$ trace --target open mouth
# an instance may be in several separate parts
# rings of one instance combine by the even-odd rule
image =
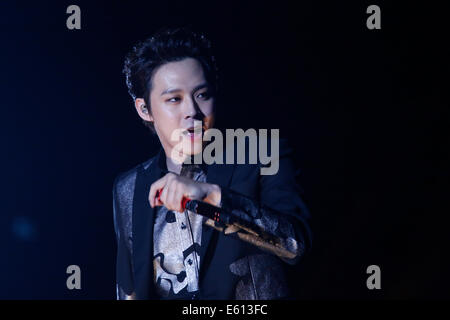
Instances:
[[[202,126],[198,126],[196,127],[192,127],[188,128],[183,132],[184,134],[189,136],[192,137],[202,134],[203,128]]]

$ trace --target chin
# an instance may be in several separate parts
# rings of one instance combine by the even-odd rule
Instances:
[[[199,140],[200,141],[188,142],[183,144],[183,154],[187,155],[188,156],[192,156],[201,153],[203,148],[203,141]]]
[[[199,141],[196,140],[192,142],[188,141],[184,142],[180,145],[177,146],[172,149],[172,153],[171,158],[175,161],[181,163],[185,161],[187,157],[191,157],[197,155],[198,155],[202,156],[203,144],[202,146],[203,141],[199,139]]]

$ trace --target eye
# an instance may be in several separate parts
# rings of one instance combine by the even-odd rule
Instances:
[[[177,97],[173,97],[168,99],[167,98],[166,102],[175,103],[181,101],[181,98]]]
[[[206,90],[205,92],[199,93],[197,96],[197,98],[199,98],[203,100],[208,100],[210,97],[209,93]]]

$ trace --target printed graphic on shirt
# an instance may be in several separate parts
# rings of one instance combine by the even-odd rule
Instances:
[[[154,271],[154,281],[158,293],[161,297],[168,298],[173,298],[198,291],[198,283],[200,264],[200,252],[203,217],[187,210],[182,213],[171,211],[164,207],[159,207],[155,220],[154,227],[154,257],[153,261]],[[196,166],[190,166],[182,169],[182,174],[197,181],[206,181],[206,175]]]

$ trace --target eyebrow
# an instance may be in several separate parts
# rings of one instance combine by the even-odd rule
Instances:
[[[178,88],[174,88],[170,89],[171,88],[164,90],[161,94],[161,96],[167,94],[169,94],[177,92],[182,91],[182,90]],[[205,87],[208,87],[208,85],[207,83],[203,83],[195,87],[192,91],[193,92],[195,92]]]

